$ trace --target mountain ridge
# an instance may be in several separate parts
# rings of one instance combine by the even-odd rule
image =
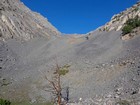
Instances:
[[[105,25],[98,29],[101,31],[110,31],[114,30],[118,31],[122,29],[127,20],[130,19],[137,17],[136,16],[140,17],[140,3],[139,0],[136,4],[129,8],[128,8],[122,12],[117,14],[112,17],[110,21],[105,24]]]

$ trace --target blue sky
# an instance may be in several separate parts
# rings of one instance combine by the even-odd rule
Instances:
[[[60,32],[69,34],[73,33],[77,33],[81,34],[86,33],[95,29],[103,25],[110,20],[111,17],[115,14],[119,13],[129,7],[130,7],[138,1],[139,0],[21,0],[24,4],[32,10],[36,12],[38,12],[48,19]]]

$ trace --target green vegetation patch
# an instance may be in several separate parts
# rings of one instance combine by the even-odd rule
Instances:
[[[122,35],[124,35],[132,32],[133,29],[140,26],[140,19],[137,15],[135,18],[127,20],[124,27],[122,29]]]
[[[126,100],[121,100],[114,105],[131,105],[130,102],[129,102]]]
[[[70,65],[66,64],[67,65],[62,66],[59,71],[59,74],[62,75],[66,75],[69,71],[69,69]]]
[[[0,105],[11,105],[11,102],[7,100],[3,99],[0,99]]]
[[[132,26],[128,25],[127,25],[123,27],[122,31],[123,33],[122,34],[124,35],[132,32],[133,28]]]

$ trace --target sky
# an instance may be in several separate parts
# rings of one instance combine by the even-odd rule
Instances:
[[[48,19],[51,24],[57,28],[60,32],[68,34],[73,34],[75,33],[80,34],[84,34],[94,30],[99,27],[103,25],[110,20],[113,15],[119,13],[127,8],[131,7],[134,4],[139,0],[21,0],[27,7],[34,11],[39,13]]]

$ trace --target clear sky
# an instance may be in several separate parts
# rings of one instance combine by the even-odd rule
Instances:
[[[21,0],[24,4],[32,10],[36,12],[38,12],[48,19],[60,32],[69,34],[72,33],[80,33],[78,34],[86,33],[95,29],[103,25],[110,20],[113,15],[119,13],[129,7],[130,7],[138,1],[139,0]]]

